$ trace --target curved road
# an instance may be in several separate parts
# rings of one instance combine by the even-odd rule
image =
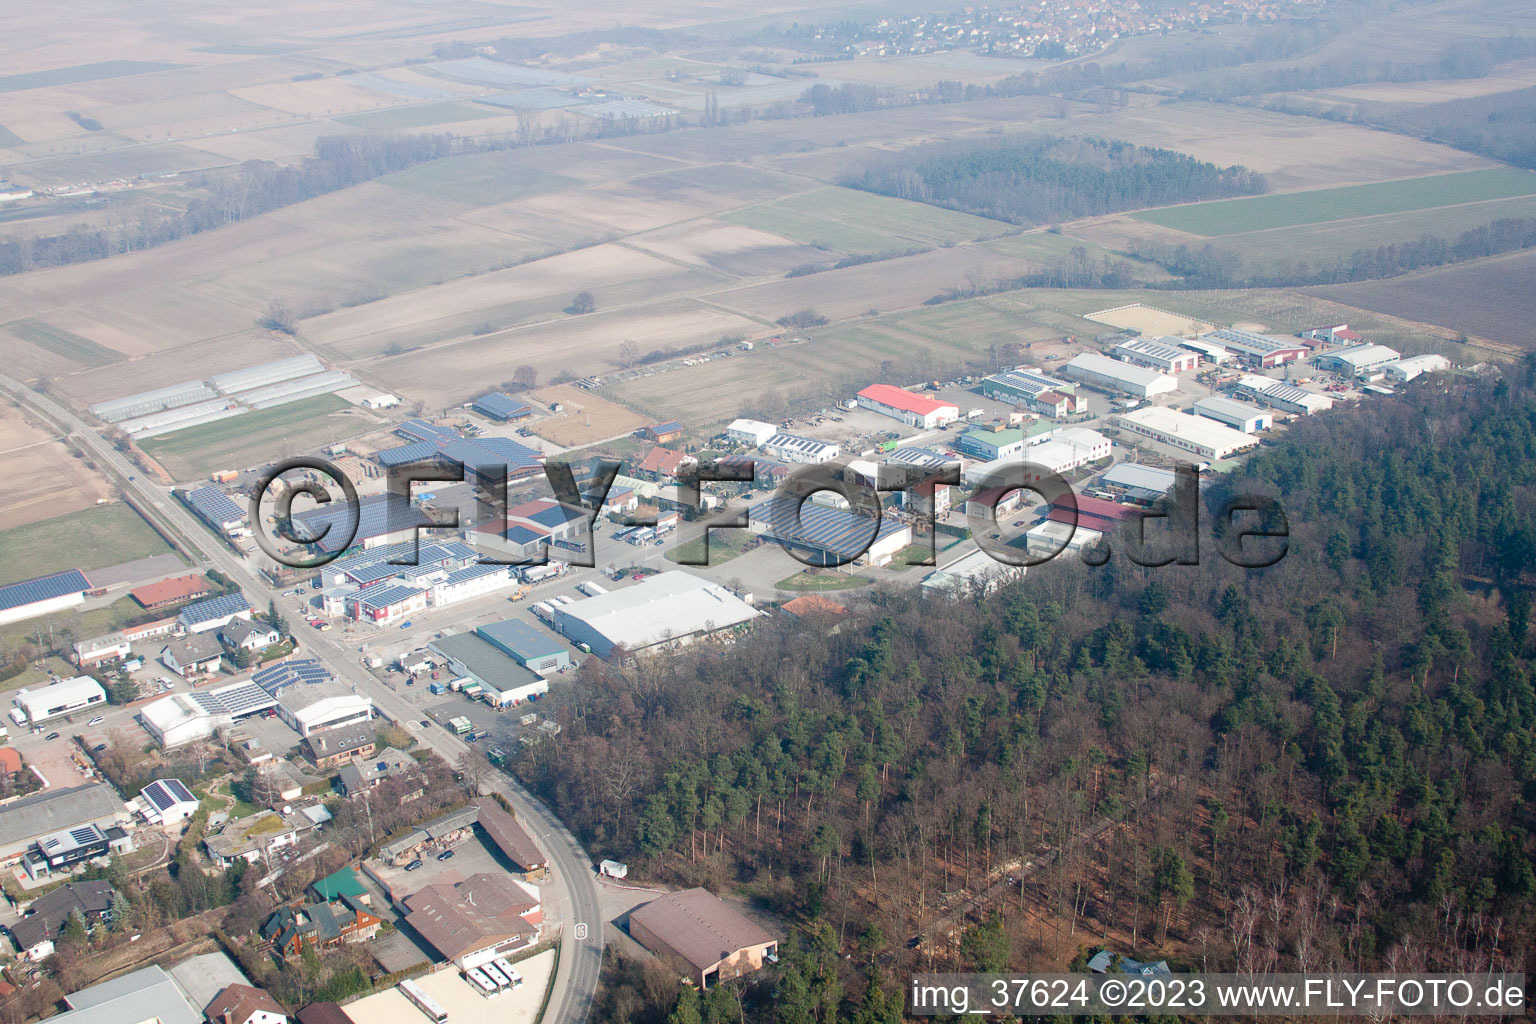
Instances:
[[[596,990],[605,936],[593,866],[582,846],[551,810],[505,774],[497,771],[491,778],[493,787],[507,798],[551,858],[552,877],[542,894],[546,908],[557,908],[562,930],[559,963],[545,1020],[551,1024],[584,1024]],[[90,452],[99,469],[198,560],[242,584],[256,607],[281,595],[252,564],[209,535],[199,521],[164,488],[146,480],[142,472],[70,410],[13,379],[0,374],[0,391],[14,397]],[[303,642],[356,692],[365,692],[389,718],[401,722],[416,718],[419,712],[362,668],[357,648],[318,632]],[[443,728],[427,728],[414,734],[452,765],[469,747]]]

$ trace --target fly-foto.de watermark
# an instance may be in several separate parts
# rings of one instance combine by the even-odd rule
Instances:
[[[795,467],[752,509],[712,508],[700,486],[710,482],[757,486],[757,464],[745,460],[705,460],[681,474],[671,503],[703,527],[700,553],[675,552],[677,564],[708,566],[710,536],[718,530],[755,530],[753,510],[772,522],[760,531],[803,565],[832,568],[856,562],[883,536],[882,494],[901,493],[908,517],[922,527],[914,535],[927,538],[927,553],[906,563],[935,566],[940,532],[934,496],[942,488],[961,488],[959,463],[932,468],[885,464],[858,469],[847,461]],[[474,483],[477,523],[506,523],[511,479],[508,464],[470,465],[442,458],[388,467],[381,511],[372,515],[368,535],[360,538],[364,505],[353,482],[334,464],[316,457],[298,457],[273,464],[251,491],[249,514],[258,545],[273,561],[295,568],[316,568],[336,559],[362,541],[385,535],[420,542],[422,529],[461,529],[458,509],[426,509],[415,501],[415,485]],[[1173,487],[1155,507],[1137,510],[1118,505],[1119,529],[1088,544],[1072,543],[1084,514],[1075,490],[1060,472],[1022,460],[997,464],[970,483],[963,499],[965,526],[981,550],[1001,564],[1013,567],[1039,566],[1073,550],[1088,565],[1103,565],[1119,550],[1137,566],[1198,565],[1202,556],[1200,478],[1193,466],[1177,465]],[[1213,513],[1215,551],[1226,562],[1245,569],[1267,568],[1279,562],[1289,550],[1289,521],[1278,500],[1264,495],[1231,495]],[[561,558],[575,566],[597,565],[596,525],[623,464],[606,460],[588,463],[589,476],[579,485],[574,464],[550,459],[540,468],[558,503],[583,518],[587,543],[568,545]],[[1039,544],[1022,547],[1006,535],[1000,517],[1018,491],[1038,495],[1059,527]],[[321,507],[338,501],[321,477],[340,490],[343,514],[309,524],[293,506],[301,493]],[[552,561],[547,539],[533,553],[514,558],[481,557],[481,563],[531,567]],[[806,505],[821,493],[835,494],[836,508],[807,515]],[[270,500],[275,539],[262,529],[264,503]],[[628,525],[656,527],[658,520],[629,518]],[[390,559],[394,564],[415,565],[414,557]],[[533,479],[526,472],[515,480],[519,485]]]

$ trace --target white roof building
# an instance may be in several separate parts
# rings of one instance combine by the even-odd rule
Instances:
[[[655,648],[685,643],[696,637],[748,622],[762,614],[728,589],[683,571],[674,570],[648,577],[638,584],[555,608],[555,629],[574,641],[587,643],[597,655],[606,657],[619,645],[632,654]]]
[[[771,423],[749,419],[736,419],[728,426],[725,433],[732,440],[755,447],[761,447],[770,438],[779,432],[779,428]]]
[[[138,811],[150,824],[163,825],[174,825],[186,820],[195,814],[200,802],[182,781],[173,778],[156,780],[145,786],[137,799]]]
[[[1236,452],[1258,444],[1258,440],[1252,436],[1206,418],[1183,413],[1161,406],[1148,406],[1120,414],[1115,419],[1116,424],[1123,429],[1213,460],[1223,459]]]
[[[1204,359],[1214,364],[1220,365],[1233,359],[1233,354],[1221,345],[1202,339],[1179,339],[1180,345],[1197,353]]]
[[[1053,559],[1061,555],[1078,552],[1085,548],[1090,547],[1103,537],[1102,533],[1079,525],[1074,528],[1072,524],[1050,520],[1046,520],[1029,529],[1025,535],[1026,551],[1033,557],[1049,556]]]
[[[369,697],[353,694],[323,697],[302,707],[290,708],[286,698],[278,705],[283,718],[304,738],[325,729],[369,722],[373,715],[373,703]]]
[[[1136,338],[1116,346],[1111,354],[1124,361],[1154,369],[1166,373],[1178,373],[1194,369],[1200,363],[1200,356],[1183,347],[1181,338],[1161,338],[1156,340]]]
[[[1219,396],[1211,396],[1194,402],[1193,411],[1198,415],[1203,416],[1247,433],[1270,428],[1273,424],[1273,413],[1255,406]]]
[[[766,452],[787,462],[817,464],[830,461],[839,455],[839,445],[788,433],[776,433],[760,445]]]
[[[1166,374],[1120,361],[1098,353],[1082,353],[1061,367],[1062,376],[1097,388],[1147,398],[1176,391],[1178,387],[1178,380]]]
[[[1354,376],[1364,374],[1400,360],[1401,353],[1389,347],[1376,344],[1363,344],[1333,352],[1317,357],[1316,362],[1320,368],[1334,370],[1339,373]]]
[[[919,596],[943,596],[958,597],[977,591],[988,594],[1005,583],[1021,577],[1026,573],[1024,567],[1010,565],[993,558],[985,551],[978,548],[928,574],[919,584]]]
[[[1400,382],[1410,381],[1423,373],[1444,371],[1450,368],[1450,362],[1444,356],[1429,354],[1403,359],[1380,367],[1387,378]]]
[[[90,707],[106,704],[106,695],[100,684],[93,678],[82,676],[69,679],[40,688],[22,690],[13,698],[13,702],[25,715],[30,725],[35,725]]]

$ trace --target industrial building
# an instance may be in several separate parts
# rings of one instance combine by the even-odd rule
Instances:
[[[510,568],[504,565],[486,564],[475,564],[449,573],[441,580],[432,584],[428,592],[431,607],[443,607],[489,593],[510,585],[512,581]]]
[[[27,724],[34,727],[53,719],[105,704],[107,696],[101,685],[94,679],[87,676],[80,676],[34,689],[22,688],[13,699],[14,706],[25,716]]]
[[[217,532],[232,537],[250,533],[246,526],[247,512],[238,505],[222,490],[213,486],[206,486],[184,492],[182,496],[189,507],[206,523]]]
[[[806,464],[820,464],[836,459],[840,451],[837,444],[787,433],[776,433],[760,445],[766,453],[787,463]]]
[[[1110,439],[1102,433],[1088,428],[1075,426],[1058,428],[1030,437],[1030,445],[1039,446],[1052,442],[1059,442],[1073,446],[1080,454],[1083,463],[1098,461],[1111,457],[1113,444]]]
[[[449,671],[478,683],[478,695],[494,707],[512,706],[538,697],[550,691],[547,679],[516,661],[477,632],[452,634],[429,642],[429,649],[447,660]]]
[[[1257,445],[1259,440],[1250,435],[1203,417],[1183,413],[1161,406],[1149,406],[1117,415],[1114,421],[1120,428],[1213,460],[1223,459],[1236,452]]]
[[[1103,536],[1103,532],[1081,525],[1076,525],[1048,519],[1030,528],[1025,535],[1026,552],[1033,558],[1054,557],[1066,554],[1075,554],[1096,544]]]
[[[982,395],[991,399],[1025,407],[1036,414],[1057,417],[1068,415],[1078,411],[1079,407],[1075,384],[1043,373],[1032,367],[1022,367],[988,377],[981,382]]]
[[[397,584],[383,587],[364,589],[346,600],[347,613],[354,619],[380,626],[389,625],[425,610],[428,604],[428,591],[420,588]]]
[[[727,427],[725,434],[732,441],[753,447],[761,447],[770,438],[781,431],[778,426],[764,422],[750,419],[736,419]]]
[[[895,554],[911,544],[913,537],[911,527],[885,518],[878,520],[854,512],[830,507],[809,501],[801,503],[791,496],[775,495],[749,509],[749,529],[789,547],[803,551],[812,559],[826,565],[853,563],[881,566],[889,564]]]
[[[1132,463],[1121,462],[1116,464],[1100,478],[1101,486],[1129,501],[1142,505],[1151,505],[1171,491],[1177,476],[1173,470]]]
[[[554,608],[554,628],[573,641],[587,644],[595,654],[607,658],[619,647],[631,655],[670,648],[714,632],[731,629],[757,618],[761,613],[730,590],[683,571],[675,570],[644,578],[640,583]]]
[[[978,428],[963,433],[954,443],[955,448],[964,454],[988,461],[1007,458],[1019,454],[1026,446],[1026,435],[1021,429],[998,429]]]
[[[1318,368],[1353,377],[1361,377],[1401,359],[1401,353],[1389,347],[1376,344],[1364,344],[1342,349],[1316,357],[1315,362]]]
[[[1236,394],[1250,399],[1262,405],[1299,415],[1311,415],[1332,409],[1332,399],[1264,376],[1244,374],[1240,377],[1235,389]]]
[[[1234,358],[1232,353],[1220,345],[1204,339],[1177,339],[1180,345],[1196,353],[1204,360],[1216,365],[1220,365],[1230,361]]]
[[[221,729],[230,728],[237,719],[276,708],[277,700],[265,690],[249,681],[185,693],[176,693],[148,703],[139,711],[138,720],[148,733],[165,749],[212,737]]]
[[[1385,377],[1395,381],[1405,383],[1424,373],[1445,371],[1449,369],[1451,364],[1444,356],[1429,354],[1399,360],[1381,367]]]
[[[502,479],[515,480],[538,474],[542,469],[544,453],[508,438],[496,436],[464,437],[452,428],[414,418],[397,425],[394,430],[407,444],[377,452],[374,457],[384,468],[419,463],[436,463],[452,470],[462,467],[466,479],[481,477],[486,485],[498,486]]]
[[[547,675],[564,671],[572,665],[569,647],[565,642],[547,632],[515,618],[478,627],[476,633],[519,664],[540,675]]]
[[[983,550],[976,549],[950,562],[924,577],[919,585],[920,597],[958,597],[990,593],[1006,583],[1023,576],[1024,568],[999,561]]]
[[[1116,346],[1111,353],[1114,357],[1126,362],[1172,374],[1194,370],[1201,360],[1199,355],[1183,347],[1182,338],[1161,338],[1156,340],[1136,338]]]
[[[0,864],[12,864],[19,860],[42,838],[62,831],[93,826],[105,832],[127,819],[127,813],[115,790],[109,785],[99,783],[61,789],[55,788],[0,806]]]
[[[1205,340],[1221,345],[1245,365],[1268,368],[1299,360],[1310,353],[1310,348],[1294,339],[1268,336],[1234,328],[1224,328],[1202,336]]]
[[[494,392],[481,396],[473,401],[472,407],[475,411],[489,418],[502,422],[518,422],[529,418],[535,413],[530,405],[504,393]]]
[[[707,890],[698,888],[668,893],[630,912],[629,929],[632,938],[705,990],[760,969],[764,963],[777,957],[777,939],[765,929]]]
[[[191,1003],[180,985],[158,966],[153,965],[67,995],[64,1000],[69,1009],[48,1019],[55,1024],[122,1024],[127,1021],[161,1024],[204,1024],[205,1018],[200,1008]]]
[[[77,607],[83,604],[85,593],[91,589],[91,584],[85,575],[76,568],[65,571],[38,577],[0,587],[0,625],[2,625]]]
[[[866,387],[856,395],[856,404],[860,407],[888,416],[908,425],[923,429],[934,429],[959,419],[959,408],[953,404],[916,394],[894,385],[877,384]]]
[[[1145,399],[1174,392],[1178,387],[1177,379],[1164,373],[1137,366],[1097,353],[1084,353],[1075,357],[1061,368],[1062,375],[1103,391],[1126,394]]]
[[[1247,433],[1268,429],[1273,426],[1273,414],[1261,408],[1231,399],[1213,396],[1198,400],[1194,403],[1193,412]]]
[[[542,933],[542,909],[537,888],[501,873],[480,872],[453,884],[434,884],[404,898],[405,923],[446,961],[451,961],[462,970],[470,970],[500,957],[535,945]]]

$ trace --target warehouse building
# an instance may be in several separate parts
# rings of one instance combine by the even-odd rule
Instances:
[[[1273,414],[1261,408],[1231,399],[1213,396],[1198,400],[1193,407],[1193,412],[1247,433],[1268,429],[1273,426]]]
[[[894,385],[874,384],[860,391],[856,397],[856,404],[860,407],[888,416],[908,425],[923,429],[934,429],[959,419],[959,409],[955,405],[913,393]]]
[[[1202,359],[1215,365],[1220,365],[1230,361],[1234,358],[1232,353],[1220,345],[1210,341],[1201,339],[1177,339],[1180,345],[1198,354]]]
[[[988,461],[1007,458],[1017,455],[1025,449],[1027,441],[1024,431],[1017,429],[1000,429],[978,428],[963,433],[954,443],[956,449],[965,454]]]
[[[485,640],[521,665],[540,675],[547,675],[564,671],[572,665],[569,646],[559,638],[519,620],[510,619],[478,627],[475,632]]]
[[[1114,422],[1122,429],[1212,460],[1224,459],[1236,452],[1257,445],[1259,440],[1250,435],[1205,418],[1183,413],[1162,406],[1149,406],[1117,415]]]
[[[452,470],[461,467],[467,479],[479,476],[478,469],[486,469],[483,482],[489,486],[499,485],[504,471],[506,480],[515,480],[538,474],[542,469],[543,453],[511,439],[497,436],[464,437],[452,428],[417,419],[397,425],[394,432],[409,443],[377,452],[374,457],[384,467],[421,463],[436,463]]]
[[[629,931],[632,938],[705,990],[760,969],[765,962],[777,959],[777,938],[742,913],[703,888],[668,893],[634,910],[629,914]]]
[[[247,512],[238,505],[222,490],[213,486],[206,486],[183,492],[183,499],[196,515],[217,532],[232,537],[248,534],[246,526]]]
[[[213,688],[173,694],[145,705],[136,717],[148,733],[165,749],[212,737],[220,730],[230,728],[236,720],[278,707],[276,698],[250,680]]]
[[[2,625],[77,607],[83,604],[85,592],[91,589],[91,584],[85,575],[76,568],[62,572],[38,577],[0,587],[0,625]]]
[[[1298,343],[1295,339],[1272,337],[1234,328],[1224,328],[1203,336],[1205,340],[1222,345],[1245,365],[1268,368],[1299,360],[1311,352],[1307,345]]]
[[[1172,374],[1194,370],[1199,363],[1199,355],[1184,348],[1180,338],[1161,338],[1156,340],[1136,338],[1116,346],[1110,354],[1122,361]]]
[[[105,691],[97,681],[87,676],[80,676],[35,689],[21,689],[13,699],[13,703],[25,716],[28,725],[35,727],[47,721],[107,703]]]
[[[1032,367],[1022,367],[985,378],[980,385],[983,395],[994,400],[1022,406],[1034,413],[1054,417],[1060,417],[1080,411],[1074,383],[1047,375]]]
[[[1321,369],[1338,373],[1345,376],[1358,377],[1366,375],[1400,359],[1401,353],[1389,347],[1376,344],[1361,344],[1318,356],[1314,363]]]
[[[842,564],[852,560],[853,564],[882,566],[888,564],[896,554],[912,543],[912,527],[884,518],[878,519],[808,501],[801,504],[794,497],[777,495],[749,509],[749,530],[768,537],[784,546],[802,551],[814,561],[827,565]]]
[[[1024,567],[1009,565],[994,558],[985,551],[976,549],[950,562],[924,577],[919,586],[919,595],[925,597],[961,597],[979,593],[989,594],[1004,584],[1024,575]]]
[[[648,577],[635,585],[554,608],[556,629],[574,642],[585,643],[599,656],[609,657],[619,646],[629,655],[667,649],[722,630],[728,630],[757,618],[761,613],[730,590],[683,571],[675,570]]]
[[[726,436],[732,441],[753,447],[760,447],[780,431],[779,427],[765,422],[749,419],[736,419],[725,429]]]
[[[517,422],[530,418],[534,411],[530,405],[504,393],[492,392],[477,398],[471,407],[477,412],[491,419],[501,422]]]
[[[806,464],[821,464],[837,458],[839,451],[839,445],[788,433],[776,433],[760,445],[766,453],[787,463]]]
[[[1386,377],[1397,382],[1405,383],[1424,373],[1441,372],[1449,369],[1451,364],[1444,356],[1429,354],[1403,359],[1386,365],[1381,368]]]
[[[449,669],[458,675],[469,678],[479,685],[479,696],[494,707],[512,706],[550,692],[548,680],[516,661],[477,632],[453,634],[433,640],[427,646],[447,661]]]
[[[104,831],[114,827],[127,818],[126,808],[110,785],[98,783],[62,789],[56,788],[0,806],[0,864],[12,864],[20,860],[39,839],[62,831],[93,826]]]
[[[1111,457],[1113,446],[1111,440],[1100,432],[1088,428],[1075,426],[1055,429],[1045,433],[1036,435],[1030,439],[1031,446],[1039,446],[1052,442],[1058,442],[1070,445],[1079,451],[1082,463],[1097,461]]]
[[[1101,486],[1125,500],[1144,506],[1148,506],[1165,497],[1174,485],[1177,476],[1173,470],[1132,463],[1121,462],[1114,466],[1100,478]]]
[[[449,573],[441,580],[432,584],[428,592],[432,607],[442,607],[487,594],[510,585],[512,581],[509,567],[504,565],[476,564]]]
[[[1061,368],[1062,375],[1103,391],[1126,394],[1145,399],[1177,391],[1178,381],[1172,376],[1117,360],[1098,353],[1084,353],[1075,357]]]
[[[1330,398],[1262,376],[1245,374],[1240,377],[1234,392],[1259,404],[1297,415],[1310,415],[1330,410],[1333,404]]]

